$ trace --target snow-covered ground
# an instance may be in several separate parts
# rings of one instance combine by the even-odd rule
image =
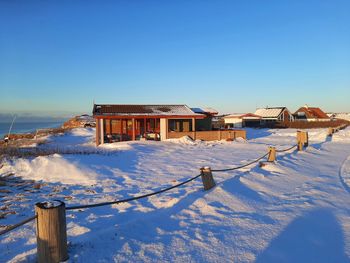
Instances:
[[[82,210],[67,211],[67,221],[70,262],[292,262],[350,262],[350,127],[328,138],[326,129],[309,130],[310,146],[303,152],[291,151],[278,154],[276,163],[263,166],[254,165],[235,171],[220,173],[213,173],[217,186],[211,190],[204,192],[200,178],[188,184],[157,196],[122,204]],[[192,141],[186,138],[164,142],[123,142],[94,148],[94,129],[75,129],[69,134],[49,137],[47,143],[37,147],[80,149],[91,154],[57,154],[35,158],[6,160],[0,171],[1,176],[12,174],[25,180],[35,180],[37,187],[0,186],[1,212],[7,213],[0,221],[0,227],[15,223],[33,214],[33,209],[36,202],[52,199],[64,200],[67,206],[114,200],[146,193],[176,184],[198,174],[200,167],[207,166],[217,169],[234,167],[266,154],[269,144],[283,150],[296,143],[296,129],[276,130],[248,130],[248,141],[227,142],[223,141],[209,142]],[[0,237],[0,262],[36,262],[36,250],[35,223],[32,222]]]

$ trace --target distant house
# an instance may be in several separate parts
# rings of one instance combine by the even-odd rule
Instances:
[[[224,117],[225,126],[228,128],[233,128],[252,127],[258,127],[260,126],[261,116],[256,115],[251,113],[248,113],[244,114],[231,114]]]
[[[330,121],[331,119],[328,115],[319,108],[317,107],[308,107],[306,104],[305,106],[298,109],[294,114],[294,116],[295,120],[308,121]]]
[[[261,126],[273,126],[275,123],[280,122],[286,122],[295,120],[291,112],[285,107],[267,107],[265,108],[260,108],[256,110],[255,115],[261,116]]]
[[[111,142],[144,139],[164,140],[168,138],[168,133],[172,132],[183,132],[196,131],[196,120],[205,118],[206,115],[193,112],[188,106],[184,105],[123,105],[115,104],[111,105],[101,104],[95,104],[93,107],[93,115],[96,120],[96,145],[102,144],[107,142]]]
[[[205,118],[201,119],[197,119],[195,120],[196,124],[196,130],[199,131],[207,131],[212,130],[213,126],[213,117],[217,116],[218,112],[218,111],[212,108],[206,107],[208,108],[191,108],[192,111],[198,114],[202,114],[206,116]]]
[[[221,130],[225,129],[225,125],[224,118],[226,115],[217,115],[212,118],[212,126],[213,130]]]

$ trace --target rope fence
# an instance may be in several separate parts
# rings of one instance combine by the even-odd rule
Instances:
[[[262,156],[246,164],[239,166],[231,168],[221,169],[213,169],[210,171],[215,172],[222,172],[231,171],[243,168],[253,164],[257,162],[266,157],[269,153],[267,153]]]
[[[4,230],[0,231],[0,236],[5,234],[27,223],[28,223],[36,218],[37,217],[36,215],[28,218],[27,218],[24,220],[16,224],[9,226]]]
[[[136,200],[145,198],[162,193],[181,186],[186,184],[196,179],[202,175],[203,174],[200,174],[187,180],[183,182],[167,188],[161,190],[146,194],[129,198],[125,199],[118,200],[114,201],[98,203],[85,205],[80,205],[76,206],[66,207],[66,210],[73,210],[80,209],[91,208],[96,207],[122,203],[134,201]]]
[[[280,153],[289,151],[298,146],[299,145],[294,145],[286,149],[282,150],[279,150],[275,149],[277,150],[275,151]]]
[[[1,236],[35,219],[37,222],[37,248],[38,262],[47,262],[48,258],[56,262],[68,260],[67,243],[66,218],[66,211],[73,210],[91,208],[123,203],[134,201],[156,195],[166,192],[189,183],[200,177],[202,178],[204,190],[209,190],[215,186],[215,182],[213,178],[212,172],[224,172],[236,170],[252,165],[267,157],[267,162],[274,162],[276,159],[276,152],[280,153],[289,151],[296,147],[297,147],[298,151],[302,151],[304,147],[308,147],[308,133],[303,131],[297,131],[297,144],[283,150],[279,150],[274,147],[269,147],[269,151],[260,157],[240,166],[223,169],[212,169],[209,167],[200,168],[200,174],[190,178],[178,184],[145,194],[118,200],[113,201],[73,206],[66,207],[64,202],[56,199],[53,204],[49,202],[37,203],[35,206],[35,215],[24,220],[16,224],[9,226],[4,230],[0,231],[0,236]],[[343,128],[342,126],[337,129],[331,130],[335,132]]]

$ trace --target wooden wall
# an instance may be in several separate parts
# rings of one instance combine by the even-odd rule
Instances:
[[[207,141],[222,140],[240,138],[246,139],[246,131],[244,130],[220,130],[216,131],[205,131],[185,132],[169,132],[168,135],[168,139],[176,138],[180,138],[184,136],[188,136],[195,140],[202,140]]]

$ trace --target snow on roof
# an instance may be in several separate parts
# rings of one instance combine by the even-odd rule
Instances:
[[[275,107],[271,108],[260,108],[256,110],[255,115],[258,115],[262,117],[263,118],[276,118],[284,111],[285,107]]]
[[[235,114],[231,114],[224,117],[225,118],[230,118],[247,119],[261,119],[261,116],[255,114],[249,113],[233,113]]]
[[[208,113],[206,114],[217,115],[218,113],[218,111],[214,109],[209,107],[204,107],[206,108],[192,108],[190,109],[196,113],[200,113],[203,114]]]
[[[147,116],[186,116],[201,117],[204,115],[195,113],[186,105],[123,105],[113,104],[109,105],[105,104],[95,104],[93,110],[93,115],[104,115],[111,116],[109,115],[128,116],[132,115]]]

